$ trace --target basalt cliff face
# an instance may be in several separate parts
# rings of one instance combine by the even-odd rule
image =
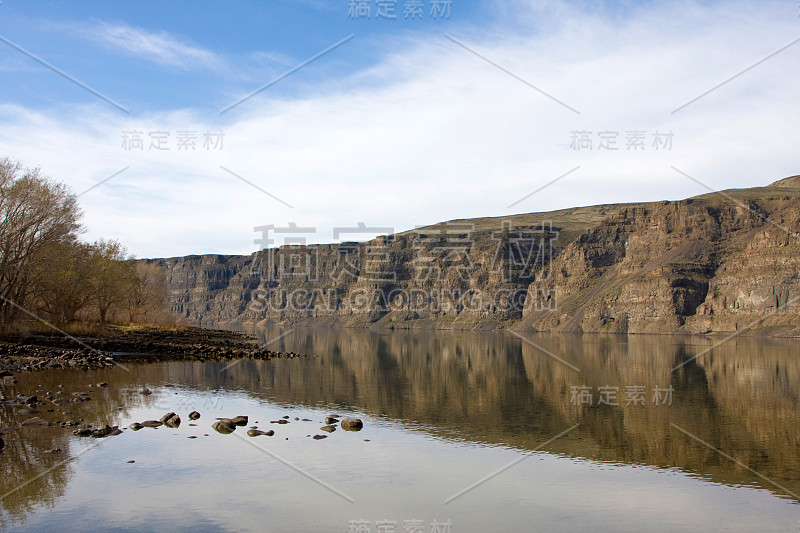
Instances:
[[[763,188],[732,190],[675,202],[658,202],[625,207],[568,245],[549,267],[550,283],[559,293],[559,309],[549,313],[533,310],[516,327],[552,331],[642,333],[684,332],[688,333],[735,332],[743,328],[766,333],[796,335],[800,330],[800,178],[790,178]]]
[[[508,327],[521,331],[644,333],[746,333],[800,336],[800,177],[791,177],[766,187],[723,191],[676,202],[604,205],[494,218],[457,220],[365,242],[281,247],[246,256],[212,255],[150,260],[166,270],[171,309],[185,322],[212,326],[232,322],[257,322],[354,327],[481,329]]]

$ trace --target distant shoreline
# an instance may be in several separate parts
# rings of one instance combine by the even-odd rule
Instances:
[[[626,336],[630,335],[641,336],[659,336],[712,338],[731,337],[800,339],[800,329],[791,326],[783,327],[768,326],[759,328],[742,328],[742,333],[727,331],[713,331],[702,333],[683,331],[622,332],[618,331],[571,331],[533,330],[520,327],[520,321],[502,322],[488,320],[477,322],[465,321],[461,324],[451,321],[441,323],[425,320],[398,322],[387,324],[381,321],[374,323],[363,323],[332,320],[327,317],[285,322],[277,322],[271,320],[232,322],[201,326],[201,327],[220,331],[241,331],[235,326],[258,327],[315,328],[348,329],[368,329],[382,332],[391,331],[444,331],[463,332],[512,331],[529,335],[573,335]]]
[[[12,334],[0,333],[0,384],[15,372],[70,368],[95,369],[129,363],[145,363],[169,361],[214,361],[305,357],[305,354],[269,350],[259,345],[258,340],[248,333],[240,331],[241,327],[276,327],[371,330],[383,332],[394,331],[504,332],[514,330],[506,327],[460,329],[450,328],[437,328],[430,324],[419,327],[372,327],[332,324],[328,321],[322,324],[305,321],[301,323],[283,324],[277,323],[235,322],[202,326],[150,327],[132,329],[114,328],[107,334],[67,336],[57,333]],[[716,339],[732,335],[725,332],[713,332],[701,334],[679,333],[632,333],[604,332],[595,333],[579,332],[572,333],[541,331],[528,331],[526,335],[567,335],[590,336],[651,335]],[[744,338],[789,339],[800,338],[793,330],[787,331],[783,328],[765,328],[745,331],[735,336]]]
[[[181,360],[212,361],[251,359],[293,358],[303,356],[294,352],[280,352],[269,350],[259,345],[254,337],[241,332],[195,327],[182,326],[178,329],[166,327],[151,327],[127,329],[115,328],[108,334],[69,336],[57,333],[47,334],[0,334],[0,380],[10,377],[4,373],[66,368],[99,368],[127,363],[139,363]]]

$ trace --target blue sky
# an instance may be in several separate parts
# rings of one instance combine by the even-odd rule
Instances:
[[[415,35],[442,35],[457,19],[472,25],[495,17],[489,3],[466,0],[451,2],[440,0],[437,16],[432,15],[433,0],[421,1],[422,13],[405,19],[405,0],[391,0],[381,9],[376,0],[355,1],[351,11],[350,0],[302,0],[135,2],[72,1],[68,2],[4,1],[2,7],[3,36],[39,56],[129,109],[134,114],[188,108],[213,115],[226,105],[352,34],[359,39],[294,76],[291,82],[274,85],[270,95],[291,98],[310,90],[310,85],[343,78],[375,65],[385,54]],[[4,70],[28,74],[14,77],[14,83],[4,88],[4,96],[15,102],[36,107],[49,103],[78,104],[92,100],[81,88],[56,85],[48,73],[23,56],[4,55]]]
[[[653,2],[483,1],[439,2],[450,16],[432,16],[432,0],[421,0],[422,16],[405,19],[406,0],[392,2],[396,19],[377,18],[380,1],[356,2],[369,5],[370,16],[353,16],[349,0],[134,2],[4,0],[0,5],[0,154],[37,167],[81,193],[87,239],[117,238],[140,258],[197,253],[250,253],[256,250],[254,226],[306,226],[306,242],[332,242],[334,228],[358,225],[402,230],[458,217],[503,216],[598,203],[676,199],[719,189],[763,185],[800,171],[797,154],[800,9],[795,1]],[[235,106],[230,106],[277,78],[277,82]],[[72,78],[73,82],[43,65],[42,60]],[[369,231],[343,240],[370,238]]]

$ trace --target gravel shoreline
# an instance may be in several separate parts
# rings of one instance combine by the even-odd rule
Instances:
[[[273,351],[260,346],[255,338],[240,332],[212,330],[197,328],[185,328],[174,330],[163,328],[148,327],[129,330],[122,330],[106,335],[85,335],[70,337],[60,334],[0,335],[0,372],[21,372],[61,368],[100,368],[126,362],[154,362],[180,360],[213,361],[241,359],[261,359],[305,357],[302,353]]]

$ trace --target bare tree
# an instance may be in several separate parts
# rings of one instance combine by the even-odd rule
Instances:
[[[112,240],[105,240],[101,239],[92,245],[92,300],[99,314],[100,324],[105,324],[108,311],[113,307],[124,302],[132,277],[136,275],[131,259],[126,250],[119,242]]]
[[[16,305],[23,306],[28,305],[32,290],[35,267],[46,260],[48,246],[74,243],[81,228],[79,221],[82,214],[75,197],[65,185],[42,176],[39,169],[23,169],[19,163],[3,158],[0,163],[0,263],[0,325],[12,320],[18,312]]]
[[[58,243],[47,247],[42,261],[34,268],[32,280],[32,300],[40,313],[48,315],[57,322],[73,322],[78,312],[88,306],[93,297],[92,271],[93,265],[92,257],[93,249],[91,245],[83,243],[64,244]]]
[[[135,275],[131,277],[126,296],[125,305],[130,323],[141,319],[146,320],[151,313],[163,310],[167,294],[165,273],[163,269],[154,264],[140,262],[135,264]]]

